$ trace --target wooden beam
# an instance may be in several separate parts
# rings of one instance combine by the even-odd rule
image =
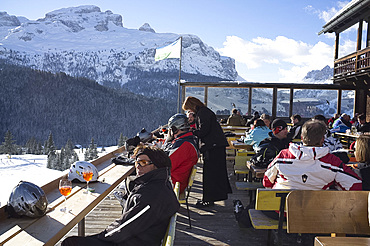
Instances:
[[[357,49],[355,50],[360,51],[361,49],[362,43],[362,39],[363,23],[363,19],[360,19],[358,28],[357,37]]]
[[[204,89],[204,102],[207,107],[208,97],[208,86],[205,86]]]
[[[335,51],[334,58],[335,60],[338,59],[339,55],[339,33],[336,33],[335,44]]]
[[[370,25],[369,21],[368,19],[367,26],[367,36],[366,47],[369,47],[370,45],[370,29],[369,31]]]

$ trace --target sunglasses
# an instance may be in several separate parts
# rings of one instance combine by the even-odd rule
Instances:
[[[145,166],[153,164],[153,162],[145,160],[136,160],[135,163],[135,165],[139,165],[141,167],[145,167]]]

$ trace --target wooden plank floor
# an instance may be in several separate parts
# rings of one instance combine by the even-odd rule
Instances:
[[[202,163],[196,164],[199,166],[189,200],[190,215],[192,220],[192,229],[187,229],[188,225],[186,205],[182,204],[177,218],[176,233],[174,246],[189,245],[267,245],[267,230],[256,230],[252,228],[240,228],[235,218],[233,211],[233,199],[240,199],[245,207],[249,202],[248,192],[236,190],[235,185],[236,178],[233,174],[233,165],[231,161],[228,164],[228,171],[233,193],[229,195],[229,199],[225,201],[216,202],[214,207],[206,209],[198,209],[194,206],[197,200],[202,198]],[[100,232],[113,221],[121,215],[121,208],[119,202],[115,199],[113,195],[109,195],[106,199],[95,208],[86,218],[86,236]],[[285,233],[284,245],[296,245],[296,236],[287,236]],[[77,228],[75,227],[67,236],[77,235]],[[309,244],[313,246],[313,242]]]

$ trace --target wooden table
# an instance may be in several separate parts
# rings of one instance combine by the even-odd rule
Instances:
[[[59,210],[65,206],[64,199],[58,189],[57,181],[53,186],[55,187],[47,192],[45,191],[49,202],[49,206],[52,210],[42,217],[33,219],[28,217],[5,219],[0,219],[0,245],[54,245],[78,223],[79,225],[79,234],[84,236],[84,217],[108,195],[118,185],[134,170],[134,166],[129,166],[110,164],[102,170],[98,172],[100,176],[98,182],[93,182],[88,185],[96,190],[90,194],[86,193],[86,183],[73,183],[72,193],[67,198],[67,207],[72,210],[68,213],[64,213]],[[110,163],[110,159],[105,162]]]
[[[234,149],[238,149],[253,150],[253,145],[249,145],[244,143],[245,142],[240,142],[236,140],[232,140],[231,139],[230,144]]]
[[[253,178],[263,178],[266,170],[266,168],[257,167],[250,162],[248,160],[246,164],[250,171],[249,174],[248,180],[251,182]]]
[[[344,139],[345,145],[347,145],[347,148],[349,148],[352,142],[356,140],[360,135],[356,134],[351,134],[335,132],[334,135],[335,136],[339,139]]]

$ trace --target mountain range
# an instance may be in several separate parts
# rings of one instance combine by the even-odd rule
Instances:
[[[235,80],[239,78],[235,68],[235,63],[234,59],[222,56],[211,47],[202,42],[197,36],[189,34],[157,33],[146,23],[138,29],[129,29],[124,27],[122,16],[109,11],[102,12],[99,7],[90,5],[60,9],[47,13],[43,19],[31,20],[8,15],[5,11],[0,13],[0,57],[12,63],[51,72],[63,72],[74,77],[85,77],[94,80],[103,85],[115,88],[127,88],[133,92],[145,95],[171,99],[175,99],[177,95],[176,84],[179,77],[179,59],[170,59],[154,62],[155,49],[169,44],[182,36],[182,55],[181,78],[188,81],[208,81]]]
[[[181,79],[188,81],[207,82],[245,80],[237,74],[234,58],[222,56],[198,37],[190,34],[158,33],[147,22],[137,29],[125,29],[122,16],[109,10],[102,12],[99,7],[91,5],[64,8],[47,13],[44,18],[34,20],[9,15],[5,12],[0,12],[0,52],[1,66],[0,81],[7,89],[0,91],[0,136],[4,136],[7,129],[11,130],[21,142],[26,142],[31,136],[41,140],[46,138],[50,132],[54,133],[58,146],[63,145],[69,137],[76,143],[89,143],[92,136],[98,144],[106,145],[114,143],[120,132],[129,137],[144,127],[149,130],[166,123],[168,118],[176,112],[177,84],[179,77],[179,59],[168,59],[155,62],[154,57],[156,48],[165,46],[182,37],[182,50]],[[256,89],[253,94],[252,102],[254,109],[263,112],[268,112],[268,104],[272,97],[271,93],[267,90]],[[327,82],[332,76],[332,68],[326,67],[322,70],[312,71],[302,80],[306,82]],[[222,91],[210,91],[210,98],[215,93],[214,102],[210,101],[210,107],[226,112],[231,108],[221,98]],[[247,100],[243,89],[232,96],[226,88],[224,93],[236,98],[234,102],[246,108]],[[324,102],[334,100],[320,92],[313,92]],[[332,103],[329,110],[326,104],[322,111],[331,115],[336,103]],[[278,105],[278,110],[283,109],[283,105]],[[294,91],[299,98],[300,91]]]

